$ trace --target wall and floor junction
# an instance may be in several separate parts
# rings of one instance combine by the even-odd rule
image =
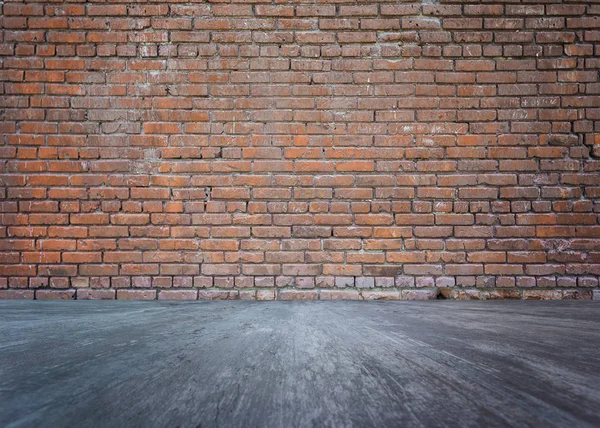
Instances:
[[[587,1],[512,1],[444,0],[439,2],[259,0],[254,1],[24,2],[6,0],[0,7],[0,298],[215,299],[411,299],[462,298],[591,299],[599,295],[600,254],[600,5]]]

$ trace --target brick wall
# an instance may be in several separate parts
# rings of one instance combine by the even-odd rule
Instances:
[[[8,0],[1,4],[0,65],[0,208],[0,298],[268,299],[579,298],[599,297],[600,262],[600,146],[600,5],[589,1],[499,2],[458,0],[428,2],[264,0],[251,1],[103,3],[18,2]]]

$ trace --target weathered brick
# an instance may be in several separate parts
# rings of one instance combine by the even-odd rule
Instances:
[[[402,290],[402,300],[433,300],[437,298],[438,294],[438,290]]]
[[[593,298],[600,272],[598,200],[600,196],[597,159],[600,155],[597,43],[600,39],[598,7],[582,4],[484,3],[474,0],[429,4],[349,1],[339,5],[292,2],[218,3],[47,5],[9,2],[3,6],[2,94],[0,201],[0,298],[179,298],[267,300],[277,299],[392,298],[432,298],[438,288],[446,298]]]
[[[363,300],[399,300],[401,296],[400,291],[381,291],[365,290],[361,292]]]
[[[196,300],[198,296],[198,291],[194,290],[161,290],[158,294],[158,300]]]
[[[318,300],[318,290],[281,290],[279,293],[279,298],[282,300]]]
[[[155,300],[157,294],[155,290],[127,290],[121,289],[123,290],[117,290],[117,300]]]
[[[359,300],[360,298],[359,292],[356,290],[322,290],[319,295],[320,300]]]
[[[104,289],[78,289],[76,293],[77,300],[114,300],[116,296],[116,290]]]

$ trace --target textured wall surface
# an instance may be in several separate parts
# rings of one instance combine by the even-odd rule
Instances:
[[[261,0],[179,2],[6,2],[0,5],[0,199],[0,298],[241,298],[245,299],[506,298],[598,298],[600,269],[600,111],[600,4],[592,1],[489,2],[464,0],[431,2]]]

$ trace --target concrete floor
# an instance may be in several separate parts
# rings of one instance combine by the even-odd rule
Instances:
[[[468,302],[448,301],[420,302],[235,302],[0,302],[0,426],[204,427],[395,426],[600,426],[600,304],[596,302]]]

